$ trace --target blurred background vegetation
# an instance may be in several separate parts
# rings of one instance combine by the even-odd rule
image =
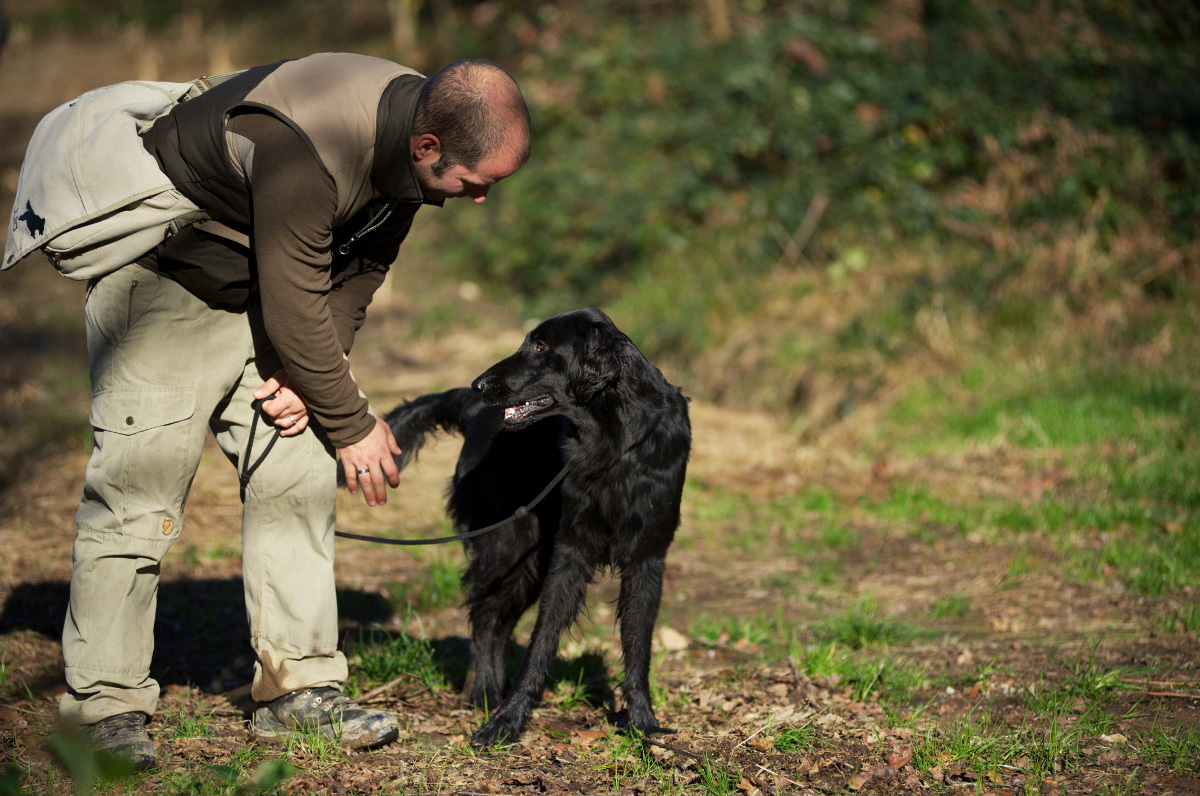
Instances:
[[[494,303],[530,319],[577,305],[600,305],[692,395],[787,413],[801,437],[872,409],[884,412],[918,388],[985,397],[1020,382],[1105,384],[1110,371],[1195,374],[1195,292],[1200,256],[1200,8],[1187,0],[834,0],[609,0],[8,0],[15,36],[133,30],[131,49],[157,41],[159,62],[171,60],[170,42],[208,48],[211,64],[233,68],[319,50],[347,49],[389,57],[427,71],[460,57],[489,57],[511,70],[528,93],[536,130],[533,160],[485,205],[425,214],[409,246],[415,258],[434,263],[420,278],[477,285]],[[425,301],[417,331],[463,316],[457,290]]]

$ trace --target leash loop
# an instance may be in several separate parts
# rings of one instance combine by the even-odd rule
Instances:
[[[253,411],[245,454],[242,464],[242,468],[238,475],[240,490],[240,499],[244,504],[246,497],[246,491],[253,474],[263,462],[280,437],[280,433],[278,427],[258,458],[251,463],[252,451],[261,405],[266,399],[255,399],[250,403]]]
[[[447,543],[472,538],[502,527],[515,520],[524,519],[563,479],[567,473],[565,465],[539,494],[526,505],[519,506],[510,517],[488,526],[455,535],[430,539],[397,539],[344,532],[335,530],[335,536],[361,541],[385,544],[411,546]],[[253,474],[262,463],[280,437],[280,430],[276,428],[273,435],[258,458],[251,463],[252,451],[261,404],[267,399],[256,399],[250,403],[254,412],[251,424],[242,469],[238,474],[241,500],[244,503],[249,482]]]

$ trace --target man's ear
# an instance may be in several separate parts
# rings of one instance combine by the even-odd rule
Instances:
[[[424,133],[410,137],[410,143],[411,157],[415,163],[426,163],[430,165],[440,157],[441,153],[440,139],[431,133]]]

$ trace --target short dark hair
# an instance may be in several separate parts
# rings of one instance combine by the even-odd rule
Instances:
[[[530,146],[530,120],[527,106],[516,82],[504,69],[490,62],[478,60],[463,60],[445,66],[427,80],[418,97],[413,128],[413,135],[434,134],[441,142],[441,156],[433,168],[438,177],[457,163],[473,169],[482,160],[507,146],[522,164],[528,159]]]

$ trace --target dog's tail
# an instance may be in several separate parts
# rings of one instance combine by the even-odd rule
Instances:
[[[392,430],[402,451],[396,458],[397,466],[402,470],[414,459],[429,437],[436,434],[439,430],[452,433],[464,434],[471,419],[483,406],[483,402],[471,388],[457,388],[445,392],[425,395],[397,406],[383,418]]]
[[[457,388],[445,392],[425,395],[398,405],[385,416],[384,420],[392,430],[402,453],[394,457],[398,469],[402,470],[415,458],[430,436],[436,434],[439,429],[448,432],[462,434],[473,416],[483,407],[483,403],[471,388]],[[340,460],[337,465],[337,482],[339,487],[347,485]]]

